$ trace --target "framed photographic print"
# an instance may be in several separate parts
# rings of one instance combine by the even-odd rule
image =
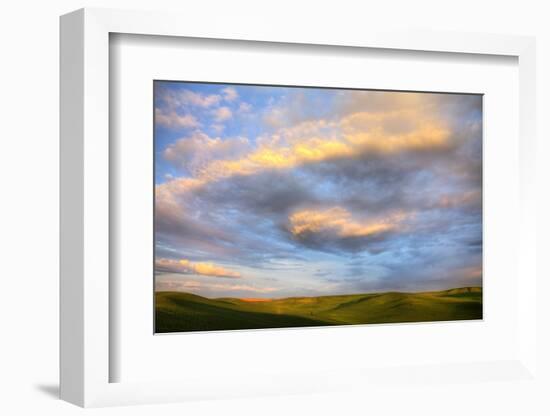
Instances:
[[[495,397],[497,383],[537,386],[535,351],[537,347],[534,191],[534,39],[503,35],[368,31],[334,31],[313,24],[310,31],[247,22],[237,34],[231,21],[209,26],[175,14],[84,9],[61,18],[61,398],[84,407],[336,391],[401,392],[413,385],[469,385]]]

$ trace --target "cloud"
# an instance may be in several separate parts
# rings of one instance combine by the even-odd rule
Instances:
[[[218,137],[212,137],[200,131],[196,131],[191,134],[183,137],[176,140],[165,148],[162,154],[164,159],[172,164],[197,177],[201,177],[201,172],[206,168],[208,164],[215,160],[220,160],[236,158],[248,151],[249,143],[247,139],[243,137],[238,137],[222,139]]]
[[[177,260],[162,258],[157,258],[155,261],[155,270],[159,272],[167,272],[183,274],[194,274],[206,276],[229,278],[237,278],[241,277],[240,273],[226,269],[213,263],[199,262],[191,262],[190,260],[184,259]]]
[[[238,108],[238,112],[242,114],[244,113],[248,113],[252,110],[252,106],[248,103],[245,102],[241,102]]]
[[[481,208],[481,204],[482,200],[481,190],[476,189],[465,192],[444,194],[440,197],[437,202],[437,206],[443,208],[453,208],[471,206],[475,206]]]
[[[226,127],[222,124],[215,124],[211,126],[210,126],[213,131],[218,135],[222,133],[225,128]]]
[[[189,206],[190,210],[210,213],[202,218],[189,218],[190,213],[182,211],[172,215],[171,225],[163,228],[168,231],[180,229],[179,224],[189,222],[209,231],[204,234],[204,240],[214,242],[222,252],[229,250],[230,240],[239,241],[230,248],[242,252],[242,248],[261,243],[261,236],[267,235],[264,229],[255,239],[237,227],[228,231],[227,224],[241,222],[247,227],[252,221],[281,228],[291,213],[312,207],[341,205],[348,212],[369,212],[373,218],[390,210],[408,212],[451,208],[474,207],[479,199],[479,182],[460,185],[462,172],[474,172],[476,168],[463,166],[468,157],[459,153],[469,141],[464,139],[459,140],[444,122],[431,119],[420,112],[407,110],[384,113],[354,113],[337,121],[324,120],[306,121],[253,141],[242,138],[213,139],[201,133],[181,139],[166,148],[164,158],[181,167],[186,167],[190,176],[180,177],[157,186],[158,216],[171,205],[175,207]],[[356,221],[355,225],[344,228],[350,235],[344,237],[329,233],[333,237],[322,244],[321,235],[327,234],[327,230],[317,235],[303,234],[296,241],[313,249],[337,248],[354,252],[367,248],[380,252],[386,249],[380,242],[382,233],[352,238],[353,230],[359,235],[365,224]],[[222,225],[218,221],[231,212],[240,213]],[[213,230],[225,230],[223,239],[213,236]],[[458,182],[451,188],[445,187],[452,180]],[[479,137],[476,131],[472,130],[472,137]],[[468,187],[473,185],[475,190],[470,193]],[[400,120],[399,127],[394,120]]]
[[[206,108],[214,106],[220,103],[222,96],[215,94],[204,94],[185,89],[174,89],[166,88],[162,86],[158,86],[155,90],[156,94],[156,99],[165,106],[171,109],[177,109],[193,107]]]
[[[233,101],[237,99],[238,98],[238,94],[235,88],[231,87],[227,87],[223,89],[222,88],[222,92],[224,100],[229,101]]]
[[[319,96],[313,97],[309,97],[307,93],[301,89],[289,89],[287,94],[286,94],[278,100],[274,102],[264,110],[263,119],[264,123],[268,126],[275,129],[286,128],[307,120],[315,120],[320,118],[318,112],[320,105],[318,101]]]
[[[268,287],[260,287],[249,285],[216,283],[191,281],[172,278],[165,278],[162,276],[158,276],[155,280],[155,291],[176,291],[201,293],[206,292],[246,292],[260,294],[267,294],[278,291],[278,288]]]
[[[229,107],[223,106],[224,107],[220,107],[215,110],[214,111],[214,117],[217,122],[222,122],[232,118],[232,113]]]
[[[387,154],[410,151],[436,150],[450,146],[450,130],[443,123],[428,119],[415,111],[409,112],[400,112],[384,114],[362,113],[355,113],[341,120],[341,126],[346,142],[363,152],[377,152]]]
[[[362,251],[374,253],[386,252],[391,246],[389,242],[395,241],[401,236],[405,236],[414,229],[414,215],[397,211],[392,213],[387,212],[382,216],[367,218],[357,218],[345,208],[338,206],[322,209],[306,209],[295,212],[290,215],[288,221],[288,231],[292,237],[300,246],[325,252],[342,252],[357,253]]]
[[[283,129],[269,137],[263,137],[255,147],[250,146],[247,152],[242,158],[221,157],[213,161],[202,169],[196,177],[204,183],[223,179],[236,175],[253,175],[266,170],[292,169],[308,164],[313,164],[336,159],[357,159],[367,156],[387,155],[409,153],[435,152],[450,149],[453,145],[451,133],[443,123],[432,120],[414,111],[383,114],[355,113],[336,122],[321,119],[314,122],[310,121],[301,123],[291,128]],[[402,125],[399,129],[390,121],[400,119]],[[224,106],[215,111],[223,113]],[[171,146],[170,153],[175,150]]]
[[[342,238],[355,237],[367,237],[397,230],[399,226],[405,218],[405,214],[401,213],[394,214],[385,218],[372,221],[358,221],[353,219],[351,213],[344,208],[337,206],[323,210],[305,210],[296,212],[291,215],[289,219],[291,232],[294,236],[299,237],[309,234],[328,232]]]
[[[300,255],[293,247],[293,243],[285,238],[286,231],[280,227],[286,222],[288,213],[300,204],[314,204],[316,200],[309,186],[293,176],[282,173],[276,174],[267,173],[257,175],[234,177],[225,181],[220,181],[196,185],[192,178],[180,178],[156,186],[155,205],[155,229],[157,240],[174,248],[175,252],[162,253],[168,257],[177,256],[188,258],[235,262],[241,264],[260,264],[266,260],[265,253],[269,253],[270,258],[294,258]]]
[[[194,128],[199,126],[200,124],[195,117],[189,114],[181,115],[173,111],[164,111],[158,108],[155,111],[155,123],[166,128],[172,129],[185,128]]]

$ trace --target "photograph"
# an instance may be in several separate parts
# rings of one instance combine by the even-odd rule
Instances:
[[[154,333],[167,333],[447,321],[483,320],[483,162],[483,95],[459,92],[401,91],[302,86],[237,84],[210,82],[153,80],[154,158]]]

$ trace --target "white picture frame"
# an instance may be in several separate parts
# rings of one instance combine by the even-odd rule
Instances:
[[[536,351],[536,271],[535,166],[535,39],[528,37],[502,35],[354,30],[331,33],[314,25],[306,32],[297,28],[253,23],[235,28],[231,23],[220,20],[208,27],[192,19],[175,14],[99,9],[83,9],[61,17],[61,360],[61,398],[82,407],[167,402],[216,397],[237,397],[270,394],[330,391],[346,388],[336,381],[320,382],[315,374],[281,374],[253,384],[239,379],[229,388],[213,385],[208,380],[145,382],[140,383],[110,382],[110,363],[117,359],[110,349],[110,290],[109,279],[111,263],[109,257],[110,198],[109,191],[111,161],[109,155],[109,37],[111,33],[271,42],[287,44],[326,45],[338,47],[377,48],[446,53],[517,56],[519,66],[520,207],[518,267],[522,275],[517,294],[519,341],[518,355],[514,360],[456,365],[451,362],[418,370],[424,379],[446,371],[449,377],[467,382],[479,382],[470,374],[484,371],[519,380],[537,377]],[[383,368],[364,373],[342,369],[340,376],[344,374],[359,385],[374,384],[382,378],[386,384],[396,375],[395,370]]]

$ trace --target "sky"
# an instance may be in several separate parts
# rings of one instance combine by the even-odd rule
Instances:
[[[155,291],[174,290],[212,297],[272,298],[394,291],[413,292],[482,285],[482,96],[476,95],[218,84],[154,81],[155,156]]]

